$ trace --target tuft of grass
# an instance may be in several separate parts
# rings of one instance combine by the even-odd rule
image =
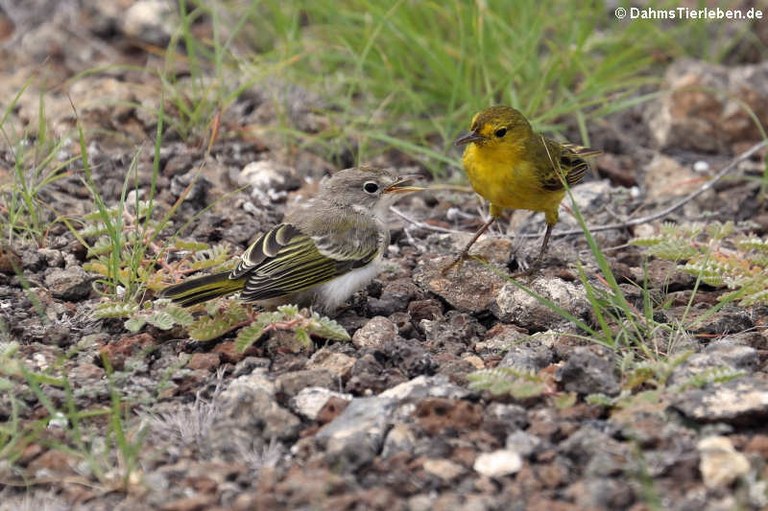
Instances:
[[[209,441],[211,435],[215,433],[212,426],[221,415],[220,396],[223,390],[223,383],[224,373],[220,369],[217,375],[216,386],[210,398],[206,399],[200,392],[196,392],[194,402],[183,406],[171,412],[156,413],[149,410],[140,412],[139,416],[147,425],[150,432],[162,438],[203,449]]]
[[[187,133],[218,117],[238,95],[265,78],[283,90],[287,84],[299,84],[324,98],[323,108],[281,91],[274,97],[281,124],[276,130],[287,139],[320,151],[340,165],[372,158],[393,148],[410,156],[437,174],[456,162],[445,154],[457,133],[467,126],[473,113],[489,104],[506,103],[521,109],[542,129],[561,131],[563,119],[573,118],[588,146],[585,122],[632,106],[653,96],[638,94],[643,86],[658,82],[653,66],[680,55],[719,58],[710,50],[722,47],[704,23],[687,20],[664,23],[657,20],[616,20],[613,11],[599,2],[471,2],[456,0],[446,2],[347,0],[335,3],[295,0],[287,2],[275,0],[229,2],[212,7],[191,5],[180,1],[181,29],[171,48],[183,42],[184,56],[168,51],[169,64],[183,60],[191,78],[186,82],[166,71],[167,91],[177,109],[181,132]],[[291,112],[299,108],[326,117],[322,127],[310,134],[290,124]],[[205,40],[194,36],[194,24],[204,17],[212,23],[212,34]],[[750,37],[747,25],[726,38],[731,46]],[[676,7],[673,1],[664,1],[655,8]],[[212,70],[210,79],[204,79],[206,69]]]
[[[110,490],[124,490],[137,482],[139,474],[139,455],[143,442],[143,430],[128,428],[130,408],[123,399],[112,379],[113,372],[106,359],[104,360],[109,382],[110,402],[109,407],[79,408],[72,383],[64,373],[63,365],[54,364],[43,370],[32,370],[19,360],[18,346],[12,343],[3,347],[0,353],[0,387],[11,390],[14,381],[24,383],[28,396],[10,395],[10,419],[0,424],[0,462],[5,464],[9,474],[18,482],[26,477],[25,470],[15,466],[28,446],[36,444],[46,449],[57,450],[80,462],[78,469],[83,477],[91,478]],[[22,415],[28,415],[26,408],[34,404],[40,408],[35,419],[21,419]],[[36,483],[33,479],[26,483]]]
[[[77,158],[62,158],[65,141],[51,137],[48,128],[44,95],[39,96],[37,125],[33,133],[17,132],[9,123],[10,116],[28,87],[24,86],[10,102],[0,118],[0,158],[4,144],[12,167],[9,181],[4,183],[0,182],[0,227],[4,238],[11,244],[16,237],[28,241],[42,238],[56,216],[44,194],[46,189],[69,174],[69,167]]]

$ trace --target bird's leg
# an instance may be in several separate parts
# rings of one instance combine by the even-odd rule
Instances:
[[[533,273],[541,267],[546,252],[553,228],[554,224],[547,223],[547,226],[539,253],[537,257],[529,267],[521,271],[514,273],[511,277],[517,277],[529,275]]]
[[[540,250],[539,254],[534,264],[537,266],[541,265],[542,262],[547,249],[553,228],[553,224],[547,223],[546,229]]]
[[[482,234],[486,232],[496,219],[496,216],[491,216],[476,232],[471,239],[454,260],[447,266],[443,269],[442,273],[444,274],[452,268],[460,264],[463,260],[467,258],[469,250]]]

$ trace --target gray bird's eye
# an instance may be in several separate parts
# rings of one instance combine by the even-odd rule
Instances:
[[[365,192],[370,194],[374,194],[379,191],[379,187],[378,183],[371,181],[367,181],[369,182],[364,183],[363,188]]]

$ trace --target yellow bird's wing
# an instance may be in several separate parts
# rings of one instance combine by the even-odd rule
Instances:
[[[542,180],[542,185],[544,189],[552,191],[563,190],[563,178],[569,187],[577,184],[582,180],[589,168],[589,162],[584,158],[588,158],[600,154],[602,151],[589,148],[570,143],[562,143],[554,141],[550,139],[544,139],[548,155],[559,168],[561,175],[551,173]]]

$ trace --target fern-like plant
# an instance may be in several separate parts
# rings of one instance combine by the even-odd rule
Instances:
[[[530,370],[511,367],[502,367],[491,369],[485,369],[477,371],[468,375],[469,385],[472,390],[488,390],[493,396],[509,395],[518,400],[523,400],[542,396],[551,392],[552,387],[549,381],[540,374]]]
[[[645,248],[648,254],[678,263],[680,269],[699,278],[703,283],[715,287],[724,287],[732,291],[720,297],[721,301],[737,301],[744,306],[759,304],[768,305],[768,241],[758,237],[737,232],[733,222],[721,223],[716,222],[706,225],[696,225],[684,226],[673,224],[663,224],[658,235],[635,239],[631,243]]]

